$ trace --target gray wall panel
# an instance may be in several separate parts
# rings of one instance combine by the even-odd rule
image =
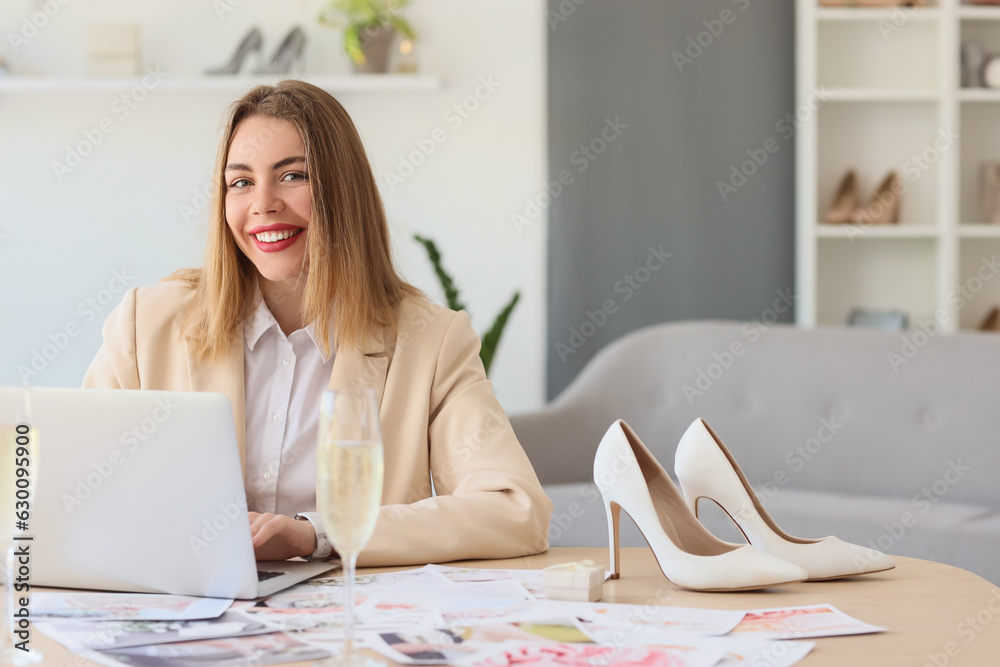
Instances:
[[[792,0],[587,0],[576,6],[572,0],[549,0],[549,179],[568,169],[573,181],[549,204],[548,398],[556,396],[602,346],[639,327],[659,322],[698,318],[751,319],[769,308],[777,292],[794,288],[794,135],[778,122],[794,110],[794,21]],[[723,202],[715,182],[731,178],[731,167],[750,159],[747,150],[761,151],[767,139],[775,140],[765,163]],[[600,136],[608,118],[628,125],[592,162],[579,149]],[[627,273],[642,279],[650,245],[659,248],[673,255],[636,291],[623,282]],[[690,38],[708,45],[680,71],[672,54],[688,50]],[[609,299],[611,315],[597,314]],[[705,20],[720,34],[711,35]],[[793,320],[790,310],[781,319]]]

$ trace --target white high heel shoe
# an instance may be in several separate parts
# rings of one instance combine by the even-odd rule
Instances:
[[[833,536],[820,539],[807,539],[791,536],[779,528],[758,500],[741,469],[722,441],[705,421],[696,419],[682,437],[675,454],[675,470],[685,499],[692,513],[697,517],[697,503],[700,498],[712,499],[733,519],[749,543],[763,551],[801,566],[807,571],[809,581],[826,580],[888,570],[895,566],[893,558],[876,550],[844,542]]]
[[[746,545],[737,546],[719,540],[703,527],[690,512],[669,476],[628,425],[619,419],[607,431],[597,450],[594,466],[594,479],[602,495],[608,515],[610,562],[613,580],[620,577],[619,538],[620,509],[624,509],[637,525],[652,549],[661,570],[668,579],[680,587],[700,591],[723,591],[748,590],[802,581],[808,576],[802,568]]]

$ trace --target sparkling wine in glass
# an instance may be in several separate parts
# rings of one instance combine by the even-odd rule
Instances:
[[[357,557],[371,537],[377,520],[382,496],[384,462],[377,400],[373,390],[324,391],[321,404],[317,464],[317,506],[324,520],[329,538],[342,559],[346,588],[344,642],[341,654],[321,664],[334,666],[382,665],[358,652],[352,647],[354,599],[353,589]]]
[[[29,642],[14,634],[17,629],[22,631],[28,628],[15,627],[15,609],[21,609],[20,601],[28,596],[27,586],[22,586],[23,590],[15,591],[15,544],[25,548],[31,553],[30,528],[32,494],[38,470],[37,459],[38,434],[31,424],[28,404],[30,389],[1,388],[0,393],[0,557],[2,561],[4,589],[0,622],[0,665],[27,665],[42,661],[42,654],[30,646]]]

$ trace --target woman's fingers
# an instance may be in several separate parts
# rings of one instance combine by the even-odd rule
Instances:
[[[251,534],[253,538],[253,543],[255,547],[262,545],[277,533],[280,528],[281,518],[288,518],[270,513],[259,513],[251,512],[249,515],[251,526]]]
[[[315,548],[316,539],[314,530],[309,522],[296,520],[284,515],[269,513],[261,514],[250,512],[249,516],[256,558],[260,560],[282,560],[296,556],[308,556]]]

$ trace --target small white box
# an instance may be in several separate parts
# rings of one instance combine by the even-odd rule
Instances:
[[[134,24],[94,24],[87,27],[87,66],[88,76],[134,76],[140,72],[139,27]]]
[[[137,57],[139,50],[139,27],[135,24],[92,24],[87,27],[87,52],[89,57]]]
[[[543,570],[543,579],[546,598],[556,600],[583,601],[596,601],[601,599],[605,575],[603,567],[597,565],[592,561],[586,561],[564,563],[547,568]]]

